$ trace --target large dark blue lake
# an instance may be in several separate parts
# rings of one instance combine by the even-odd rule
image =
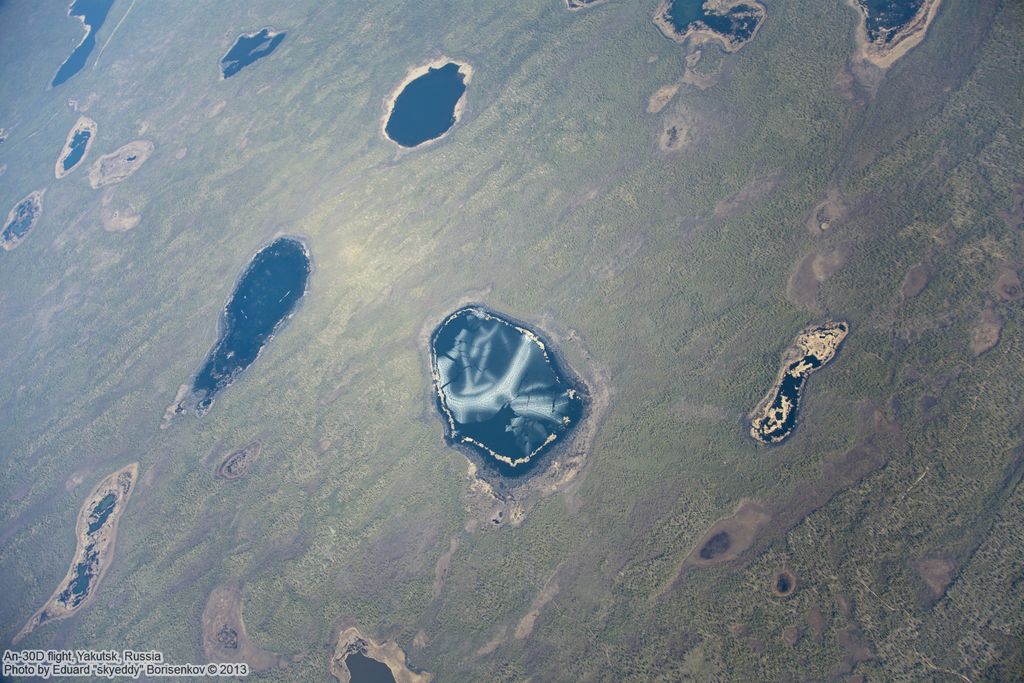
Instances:
[[[256,254],[242,275],[222,314],[219,337],[193,381],[191,402],[199,415],[208,411],[218,393],[233,382],[237,376],[254,362],[264,346],[292,313],[305,293],[311,269],[310,258],[303,244],[295,238],[281,237]]]
[[[395,679],[390,668],[380,661],[371,658],[358,651],[356,651],[346,657],[344,661],[351,675],[351,683],[395,683]]]
[[[285,38],[286,32],[274,32],[268,28],[263,28],[259,32],[240,35],[234,44],[221,60],[221,67],[224,78],[228,78],[236,74],[245,67],[262,58],[271,54]]]
[[[413,147],[441,136],[453,126],[457,119],[457,106],[466,90],[465,76],[458,64],[450,62],[440,67],[429,67],[426,73],[410,81],[396,97],[385,127],[385,133],[392,140],[404,147]]]
[[[439,407],[449,423],[449,439],[472,448],[484,457],[485,462],[504,474],[519,474],[577,424],[584,411],[584,397],[561,375],[549,346],[533,332],[494,313],[478,307],[468,307],[455,312],[440,325],[432,337],[432,365]]]
[[[9,212],[7,220],[0,234],[0,246],[6,250],[10,250],[16,247],[27,235],[36,224],[42,212],[43,191],[36,191],[24,198]]]
[[[106,19],[114,0],[75,0],[71,4],[69,10],[69,16],[80,17],[85,25],[86,35],[70,55],[60,67],[52,80],[51,85],[55,87],[65,82],[81,70],[85,65],[96,44],[96,34]]]

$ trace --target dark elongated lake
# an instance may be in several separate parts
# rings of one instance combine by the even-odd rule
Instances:
[[[466,78],[458,63],[450,62],[439,67],[429,67],[426,72],[407,83],[395,99],[385,127],[387,137],[404,147],[413,147],[441,136],[449,130],[457,120],[457,106],[466,91]]]
[[[351,683],[395,683],[395,678],[390,668],[382,662],[371,658],[358,651],[346,656],[345,663],[351,675]]]
[[[75,133],[70,144],[69,151],[62,161],[62,168],[66,171],[74,167],[82,158],[87,147],[87,144],[92,134],[91,130],[82,130]]]
[[[79,44],[60,67],[52,80],[51,85],[55,87],[65,82],[81,70],[85,65],[96,44],[96,34],[105,21],[114,0],[74,0],[69,9],[69,16],[80,17],[85,26],[86,34]]]
[[[228,78],[236,74],[245,67],[262,58],[271,54],[285,38],[286,32],[275,32],[268,28],[264,28],[255,33],[240,35],[234,44],[221,60],[221,67],[224,78]]]
[[[706,9],[704,0],[673,0],[670,4],[668,15],[675,30],[680,34],[684,34],[688,31],[701,25],[732,40],[741,43],[750,39],[761,20],[761,16],[756,7],[744,4],[737,4],[723,11],[710,10]]]
[[[585,399],[561,374],[547,344],[535,333],[503,317],[479,307],[467,307],[453,313],[434,332],[431,343],[432,368],[439,406],[448,423],[450,440],[472,448],[503,474],[520,474],[541,454],[576,425],[583,415]]]
[[[242,275],[222,314],[220,329],[220,337],[194,379],[191,398],[187,400],[198,414],[205,414],[211,406],[216,395],[235,380],[237,376],[254,362],[265,345],[293,312],[306,290],[311,268],[309,255],[302,243],[295,238],[281,237],[257,253]]]

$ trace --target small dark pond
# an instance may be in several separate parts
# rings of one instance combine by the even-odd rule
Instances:
[[[737,4],[723,12],[705,10],[704,0],[674,0],[670,3],[668,14],[675,30],[681,35],[693,28],[704,27],[740,43],[750,39],[761,20],[762,14],[753,5]]]
[[[220,337],[193,381],[191,400],[198,415],[208,411],[217,393],[232,383],[238,375],[253,363],[266,343],[292,313],[305,292],[311,269],[309,256],[303,244],[294,238],[281,237],[255,255],[241,277],[222,314]]]
[[[98,502],[91,514],[89,519],[88,534],[93,534],[103,526],[114,509],[116,501],[116,497],[114,493],[108,493],[105,497]]]
[[[99,560],[98,553],[95,549],[93,544],[86,546],[84,559],[76,565],[75,573],[67,587],[59,595],[59,601],[69,608],[74,608],[87,597],[91,581],[95,577]]]
[[[709,560],[721,555],[729,550],[731,546],[731,540],[729,535],[725,530],[717,533],[707,540],[699,552],[700,559]]]
[[[909,22],[913,19],[924,3],[924,0],[858,0],[859,4],[864,8],[867,14],[866,21],[866,28],[869,41],[874,42],[881,38],[887,43]]]
[[[234,75],[247,66],[258,60],[271,54],[285,38],[286,32],[273,32],[268,28],[264,28],[257,33],[240,35],[232,47],[220,61],[223,77],[228,78]]]
[[[389,667],[380,661],[371,658],[356,650],[345,658],[345,663],[351,675],[351,683],[395,683],[395,679]]]
[[[487,463],[505,474],[519,474],[542,452],[576,425],[584,411],[584,398],[562,377],[547,344],[532,332],[492,312],[476,307],[468,307],[455,312],[438,327],[431,339],[432,361],[439,406],[448,421],[450,439],[469,446],[482,455]]]
[[[62,162],[62,168],[66,171],[74,167],[82,158],[84,154],[89,140],[92,134],[90,130],[82,130],[75,133],[70,144],[68,153],[64,158]]]
[[[59,86],[77,73],[84,67],[89,56],[96,44],[96,34],[106,19],[114,0],[74,0],[69,9],[69,16],[80,17],[85,25],[86,35],[64,63],[60,66],[51,83],[53,87]]]
[[[466,90],[465,78],[458,64],[450,63],[438,68],[430,67],[426,73],[407,84],[396,98],[385,128],[388,137],[403,147],[413,147],[439,137],[449,130],[456,121],[455,111],[458,102]]]
[[[0,245],[7,249],[11,248],[21,241],[34,226],[42,209],[41,193],[32,193],[17,204],[13,210],[12,215],[0,233]]]

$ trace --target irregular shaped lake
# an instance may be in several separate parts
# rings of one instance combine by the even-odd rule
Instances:
[[[783,356],[783,367],[773,388],[755,409],[750,433],[754,439],[766,445],[780,442],[789,436],[796,427],[801,391],[807,378],[816,370],[831,361],[835,356],[849,329],[846,322],[832,322],[811,328],[801,333]]]
[[[891,42],[899,32],[913,20],[925,4],[925,0],[857,0],[864,15],[864,20],[868,41],[887,43]]]
[[[179,414],[190,408],[201,416],[209,410],[217,394],[231,383],[255,361],[263,348],[294,310],[306,291],[311,268],[309,255],[304,245],[295,238],[281,237],[256,254],[242,275],[222,314],[219,337],[193,381],[190,395],[179,403],[175,411]]]
[[[82,40],[72,53],[59,68],[51,83],[53,87],[59,86],[77,73],[84,67],[89,56],[96,44],[96,33],[105,21],[114,0],[75,0],[71,4],[69,10],[69,16],[78,17],[83,23],[86,33]]]
[[[55,165],[55,176],[59,179],[71,173],[84,159],[90,148],[95,137],[97,127],[95,121],[82,115],[69,132],[62,150]]]
[[[286,32],[275,32],[268,28],[264,28],[257,32],[239,35],[235,43],[220,61],[223,77],[228,78],[234,75],[247,66],[258,60],[271,54],[285,38]]]
[[[656,12],[654,21],[666,36],[681,43],[692,37],[698,40],[713,40],[719,43],[729,52],[736,51],[753,37],[766,15],[764,6],[755,1],[725,0],[714,4],[700,0],[664,0]]]
[[[436,329],[431,339],[432,372],[439,406],[448,423],[450,440],[466,445],[483,455],[486,461],[504,474],[519,474],[544,451],[575,426],[584,414],[584,400],[581,394],[563,378],[547,346],[534,332],[480,307],[467,307],[454,312]]]
[[[0,233],[0,245],[5,250],[9,251],[15,248],[37,224],[42,212],[42,201],[45,190],[39,190],[31,193],[20,201],[10,210],[3,229]]]
[[[445,60],[440,60],[414,70],[408,75],[390,100],[384,131],[387,138],[408,149],[442,137],[459,119],[464,101],[463,96],[471,77],[472,69],[468,64]]]

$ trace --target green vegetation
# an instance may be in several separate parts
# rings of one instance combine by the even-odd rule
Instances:
[[[659,115],[644,113],[650,94],[681,76],[685,54],[650,21],[657,3],[616,0],[572,13],[561,0],[447,3],[444,13],[422,3],[241,3],[117,3],[97,38],[96,61],[57,90],[44,87],[81,33],[60,3],[3,3],[1,24],[33,27],[0,40],[0,125],[11,133],[0,149],[0,207],[47,186],[45,214],[17,250],[0,253],[0,440],[5,460],[0,485],[0,636],[8,641],[65,575],[82,497],[109,471],[138,460],[139,484],[120,523],[114,562],[89,607],[61,625],[62,647],[158,649],[174,662],[201,661],[200,620],[207,596],[220,583],[242,582],[247,635],[262,649],[302,657],[267,680],[323,680],[337,623],[350,618],[368,638],[397,640],[413,665],[442,681],[677,680],[822,680],[846,670],[880,680],[995,680],[1019,670],[1024,611],[1019,573],[1024,562],[1021,395],[1024,378],[1021,303],[999,299],[991,289],[1003,268],[1024,265],[1022,218],[1024,3],[994,0],[945,0],[925,40],[888,70],[877,89],[840,88],[859,15],[842,0],[773,2],[755,40],[721,60],[722,79],[706,91],[685,85]],[[533,500],[522,523],[472,532],[466,458],[443,442],[443,426],[433,413],[428,348],[418,336],[468,297],[557,335],[574,331],[579,343],[558,344],[571,368],[605,370],[615,390],[582,472],[570,490]],[[315,267],[299,312],[207,416],[159,427],[164,410],[216,340],[219,312],[250,255],[280,232],[304,236]],[[890,460],[734,562],[686,573],[673,590],[664,590],[707,529],[745,498],[789,502],[865,436],[865,404],[897,423],[906,448],[884,441]],[[405,71],[440,53],[476,67],[461,121],[441,142],[403,153],[379,134],[385,98]],[[801,329],[825,316],[851,321],[843,352],[807,385],[797,432],[777,449],[758,449],[743,418],[775,378],[780,353]],[[91,159],[142,137],[155,145],[147,164],[122,182],[96,192],[81,173],[54,182],[53,158],[80,113],[65,106],[73,97],[100,126]],[[819,316],[787,299],[789,269],[802,253],[841,246],[850,258],[818,291]],[[289,39],[259,64],[221,81],[218,61],[238,32],[262,24],[288,28]],[[806,217],[835,186],[852,209],[822,236],[809,234]],[[998,346],[977,358],[969,349],[972,328],[987,305],[1006,320]],[[143,218],[129,233],[102,230],[103,192],[131,203]],[[214,475],[225,454],[258,440],[263,450],[245,477],[231,482]],[[694,121],[686,147],[667,155],[657,148],[664,121],[683,112]],[[923,558],[947,558],[955,567],[951,586],[936,596],[916,568]],[[765,176],[779,179],[762,198],[715,217],[716,204]],[[516,627],[553,576],[559,588],[521,640]],[[904,276],[916,263],[927,263],[930,282],[914,299],[899,295]],[[782,567],[792,570],[800,588],[786,599],[771,596],[772,579]],[[433,597],[436,561],[461,536],[439,596]],[[43,625],[19,646],[53,648],[59,629]],[[803,633],[791,648],[781,634],[792,625]]]

